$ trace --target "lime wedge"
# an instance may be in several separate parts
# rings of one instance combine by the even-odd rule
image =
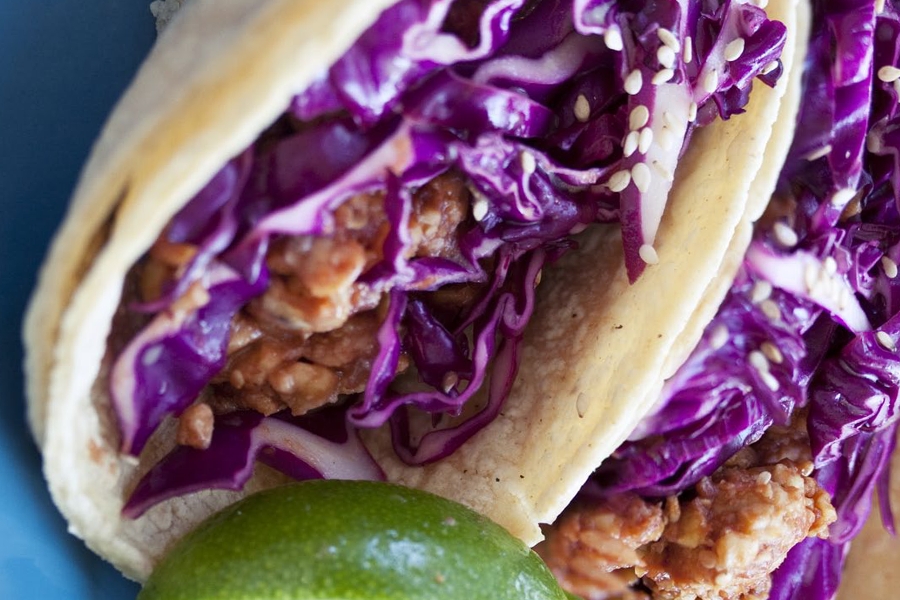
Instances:
[[[319,480],[288,485],[255,494],[215,515],[176,545],[156,568],[137,600],[277,599],[292,600],[329,599],[366,599],[563,600],[567,597],[538,556],[499,525],[461,505],[428,493],[384,483]]]

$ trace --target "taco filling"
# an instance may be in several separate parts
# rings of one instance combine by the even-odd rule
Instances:
[[[396,454],[409,465],[426,464],[447,456],[498,414],[516,376],[518,344],[531,314],[541,270],[573,246],[572,235],[598,223],[619,224],[628,276],[633,282],[660,260],[653,244],[680,157],[696,127],[743,113],[752,85],[774,85],[787,32],[755,4],[739,2],[450,1],[402,1],[386,10],[343,56],[292,102],[290,109],[249,148],[229,162],[171,221],[155,244],[129,273],[108,346],[109,388],[124,453],[138,456],[163,423],[178,418],[177,447],[150,470],[132,492],[124,512],[133,518],[164,499],[202,489],[242,487],[256,459],[296,477],[380,477],[380,470],[357,438],[356,430],[389,425]],[[469,402],[482,389],[486,399]]]
[[[775,196],[759,223],[735,282],[696,350],[667,384],[654,411],[593,475],[572,507],[548,533],[542,553],[571,592],[586,598],[635,597],[767,598],[827,600],[836,596],[846,555],[869,514],[877,488],[884,528],[894,532],[888,478],[900,414],[898,268],[900,233],[897,126],[900,71],[896,62],[900,15],[895,3],[816,2],[798,129]]]

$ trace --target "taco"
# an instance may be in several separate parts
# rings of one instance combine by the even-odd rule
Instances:
[[[40,277],[26,323],[29,416],[53,497],[75,534],[129,576],[142,581],[173,541],[221,506],[287,477],[381,478],[438,491],[484,512],[530,543],[540,540],[539,523],[552,521],[598,463],[624,440],[700,336],[732,279],[763,198],[770,196],[796,114],[796,34],[802,19],[794,2],[777,2],[766,10],[741,2],[452,1],[346,2],[196,0],[170,23],[101,133]]]
[[[687,360],[665,384],[654,408],[594,473],[560,520],[548,530],[542,553],[569,590],[585,598],[625,596],[829,600],[838,595],[889,598],[896,594],[889,585],[899,555],[893,533],[897,482],[891,475],[900,404],[897,267],[900,234],[897,138],[900,89],[897,46],[900,16],[895,3],[814,2],[797,127],[773,197],[755,230],[727,294]]]

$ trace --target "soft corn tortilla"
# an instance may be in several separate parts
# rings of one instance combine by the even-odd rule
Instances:
[[[44,469],[54,500],[69,522],[71,531],[130,577],[142,581],[172,542],[216,510],[251,491],[278,483],[282,478],[262,466],[244,493],[206,491],[161,503],[135,521],[119,517],[127,490],[171,442],[171,431],[159,431],[139,461],[120,456],[114,416],[107,396],[105,344],[127,270],[144,254],[170,219],[228,159],[250,145],[324,66],[333,62],[390,2],[365,0],[325,3],[312,0],[195,0],[171,23],[111,117],[86,166],[67,217],[48,255],[25,325],[29,419],[44,456]],[[393,480],[434,491],[480,510],[529,543],[540,540],[539,523],[553,520],[590,473],[627,435],[653,403],[662,384],[690,351],[729,285],[749,238],[749,225],[767,199],[791,135],[772,136],[772,131],[791,131],[799,94],[787,85],[798,64],[793,36],[783,55],[785,75],[774,90],[757,84],[747,114],[697,132],[679,167],[668,210],[658,236],[659,265],[650,267],[635,285],[628,285],[617,227],[596,227],[581,237],[581,248],[544,273],[538,308],[526,335],[519,378],[501,416],[451,457],[426,468],[407,468],[393,457],[384,431],[367,440]],[[794,35],[809,18],[798,14],[795,0],[771,1],[768,11]]]

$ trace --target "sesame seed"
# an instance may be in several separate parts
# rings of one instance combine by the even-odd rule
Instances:
[[[629,126],[631,130],[637,130],[643,127],[648,123],[650,116],[648,108],[644,105],[638,105],[631,110],[629,117]]]
[[[819,269],[815,264],[809,263],[804,270],[804,282],[808,292],[812,292],[815,288],[819,279]]]
[[[684,48],[683,57],[685,64],[691,64],[693,57],[693,43],[691,37],[687,37],[685,40],[685,44]]]
[[[584,418],[588,411],[591,407],[592,401],[591,403],[592,395],[582,392],[580,392],[576,398],[575,407],[579,418]]]
[[[762,471],[757,475],[756,480],[759,485],[767,485],[771,482],[772,478],[772,474],[768,471]]]
[[[706,92],[710,94],[714,93],[718,89],[719,78],[717,73],[714,69],[707,72],[704,76],[701,83],[702,89]]]
[[[765,357],[771,362],[777,364],[782,364],[784,360],[784,356],[778,347],[772,341],[766,341],[761,344],[761,350]]]
[[[900,95],[900,79],[896,80],[892,83],[892,86],[896,94]]]
[[[881,263],[886,276],[890,279],[895,279],[898,275],[898,265],[893,259],[888,256],[883,256],[881,259]]]
[[[807,154],[804,158],[809,161],[813,161],[828,155],[830,154],[833,148],[831,144],[826,144],[826,145],[816,149]]]
[[[533,174],[536,170],[536,160],[533,154],[526,151],[522,151],[519,156],[521,165],[523,172],[527,175]]]
[[[834,279],[827,276],[824,271],[824,266],[820,272],[820,279],[812,292],[814,296],[823,296],[832,299],[840,300],[839,295],[840,289]]]
[[[609,189],[614,192],[621,192],[628,186],[631,181],[631,173],[627,170],[620,170],[611,176],[608,182]]]
[[[540,269],[536,275],[534,284],[536,288],[541,282],[542,278],[543,269]]]
[[[762,9],[765,9],[768,5],[768,0],[752,0],[752,4]]]
[[[878,134],[871,130],[867,135],[866,140],[866,149],[871,153],[878,153],[882,147],[881,138]]]
[[[765,280],[760,280],[755,283],[751,291],[751,300],[754,304],[758,304],[769,298],[773,290],[771,283]]]
[[[878,331],[875,336],[877,343],[887,350],[892,351],[892,352],[896,350],[896,345],[890,335],[883,331]]]
[[[631,131],[626,137],[623,146],[623,154],[626,158],[631,156],[638,149],[639,141],[639,135],[640,135],[638,131]]]
[[[878,15],[882,14],[884,10],[885,6],[885,0],[876,0],[874,5],[875,9],[875,14]]]
[[[586,122],[590,117],[591,109],[588,100],[583,94],[579,94],[574,105],[573,110],[575,118],[580,122]]]
[[[161,345],[151,345],[141,354],[141,361],[144,366],[150,366],[156,363],[162,355],[163,349]]]
[[[630,95],[635,95],[639,93],[643,85],[642,75],[639,69],[635,69],[629,73],[624,82],[624,90]]]
[[[778,66],[778,60],[773,60],[767,64],[761,69],[760,74],[762,75],[766,75],[770,73],[775,70]]]
[[[780,385],[776,377],[767,371],[760,373],[761,378],[763,382],[771,391],[776,392],[780,389]]]
[[[725,572],[721,572],[716,575],[715,580],[716,585],[720,587],[724,587],[728,585],[732,582],[733,576],[729,573]]]
[[[654,265],[658,264],[659,260],[658,254],[652,245],[647,244],[643,244],[639,249],[639,255],[642,260],[649,265]]]
[[[748,357],[748,361],[750,365],[760,372],[765,372],[769,370],[769,364],[767,359],[762,352],[754,350],[750,353]]]
[[[639,140],[638,151],[645,155],[650,148],[652,144],[653,138],[653,132],[650,127],[646,127],[640,131]]]
[[[847,286],[840,287],[839,310],[845,310],[849,306],[853,299],[853,294]]]
[[[836,207],[842,207],[852,200],[856,195],[856,191],[849,188],[843,188],[834,193],[830,200],[831,204]]]
[[[660,41],[675,52],[677,53],[680,49],[680,45],[679,41],[672,31],[665,28],[658,28],[657,33]]]
[[[662,66],[666,68],[673,68],[676,56],[674,51],[670,47],[663,45],[658,48],[657,53],[657,59]]]
[[[745,47],[745,40],[739,37],[726,44],[724,51],[724,59],[729,62],[737,60],[743,54]]]
[[[688,113],[687,117],[689,122],[693,122],[696,120],[698,111],[698,106],[695,102],[691,102],[689,106]]]
[[[674,146],[675,142],[675,138],[669,129],[664,127],[660,131],[656,137],[660,146],[666,151],[670,151]]]
[[[246,379],[243,373],[239,370],[232,370],[229,376],[229,382],[234,388],[238,389],[242,389],[246,383]]]
[[[900,78],[900,68],[888,65],[878,69],[877,76],[880,81],[887,83],[892,83]]]
[[[648,190],[651,182],[651,174],[648,166],[644,163],[637,163],[632,167],[631,172],[632,179],[639,192],[643,193]]]
[[[813,473],[814,469],[814,463],[808,460],[803,462],[799,466],[801,475],[809,477]]]
[[[603,36],[605,45],[611,50],[620,51],[624,48],[623,40],[620,31],[616,28],[607,29]]]
[[[670,182],[674,180],[674,174],[670,170],[657,160],[653,160],[651,165],[659,174],[663,179]]]
[[[654,85],[660,85],[669,81],[674,77],[674,70],[669,68],[665,68],[655,73],[650,82]]]
[[[442,386],[445,393],[449,391],[456,386],[459,380],[457,373],[453,372],[449,372],[444,375],[442,382]]]
[[[722,349],[728,341],[729,335],[726,326],[719,324],[714,328],[710,337],[710,347],[714,350]]]
[[[783,246],[789,248],[796,246],[799,241],[798,234],[786,223],[782,221],[777,221],[773,226],[773,232],[777,241]]]
[[[473,217],[477,222],[481,221],[486,217],[488,210],[488,202],[483,198],[478,198],[473,205],[472,209]]]
[[[707,569],[713,569],[718,565],[718,561],[717,557],[715,553],[709,550],[702,550],[699,554],[699,561],[702,566]]]
[[[772,299],[767,299],[760,304],[760,308],[765,315],[772,321],[779,321],[782,317],[780,309],[777,304]]]
[[[834,258],[829,256],[824,259],[823,265],[825,273],[830,276],[834,276],[837,272],[838,268],[838,264]]]
[[[802,476],[798,474],[789,474],[785,480],[781,482],[783,486],[789,489],[803,490],[805,486]]]
[[[841,220],[845,220],[850,218],[860,213],[862,208],[861,203],[861,199],[856,195],[846,206],[842,212],[841,216]]]

